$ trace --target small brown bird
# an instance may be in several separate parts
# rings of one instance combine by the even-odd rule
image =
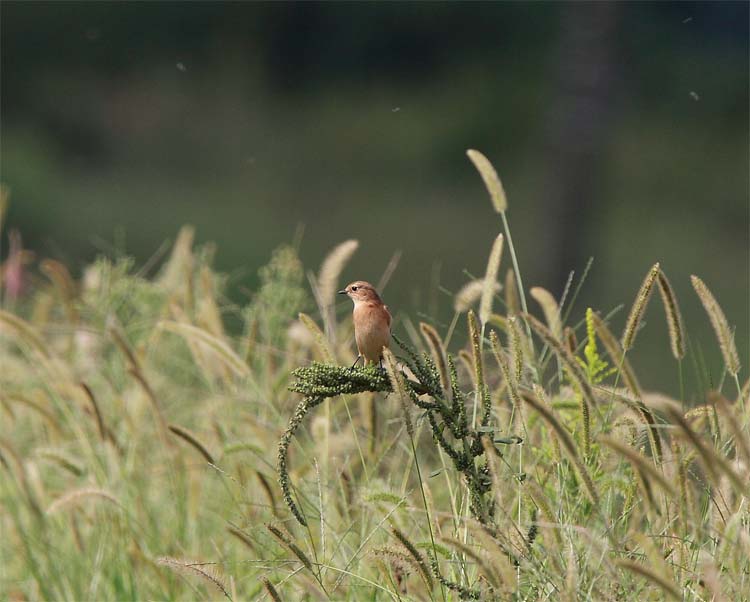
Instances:
[[[363,358],[365,365],[369,363],[379,363],[382,358],[383,348],[388,346],[390,341],[390,327],[392,319],[391,314],[372,285],[364,281],[354,281],[338,293],[345,294],[354,301],[353,318],[358,356],[352,368]]]

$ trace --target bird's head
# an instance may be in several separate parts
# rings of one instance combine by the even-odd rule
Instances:
[[[375,301],[380,302],[380,297],[374,288],[370,283],[363,281],[355,281],[346,286],[343,290],[338,291],[339,294],[344,294],[353,300],[355,304],[360,302]]]

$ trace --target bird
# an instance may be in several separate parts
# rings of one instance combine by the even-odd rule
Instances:
[[[391,336],[390,329],[392,318],[388,309],[373,286],[365,281],[354,281],[337,293],[346,295],[354,302],[353,319],[358,356],[351,368],[353,369],[362,359],[366,367],[368,363],[377,364],[381,362],[384,348],[389,346]]]

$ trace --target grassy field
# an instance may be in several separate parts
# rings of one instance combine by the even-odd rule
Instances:
[[[137,266],[127,257],[100,258],[75,282],[65,265],[48,259],[20,268],[12,256],[5,262],[0,335],[0,598],[11,600],[704,600],[747,600],[750,589],[750,415],[732,328],[710,291],[710,273],[691,281],[714,332],[726,367],[720,376],[708,374],[689,342],[670,283],[656,263],[625,303],[631,310],[623,333],[612,333],[607,312],[589,310],[581,324],[567,323],[572,307],[587,308],[576,278],[562,300],[537,287],[524,288],[510,236],[504,193],[491,167],[476,153],[472,158],[486,182],[502,233],[493,243],[485,277],[456,292],[454,321],[444,333],[396,311],[394,344],[380,367],[348,369],[354,357],[350,305],[335,298],[342,270],[358,246],[353,240],[335,247],[318,271],[306,271],[293,245],[279,247],[260,273],[260,286],[246,307],[233,306],[224,295],[225,278],[212,268],[213,247],[193,245],[193,230],[184,227],[163,266]],[[667,320],[675,369],[664,380],[692,378],[706,385],[698,405],[642,389],[629,360],[638,355],[637,337],[645,312]],[[25,292],[8,287],[15,269],[29,277]],[[383,289],[393,272],[387,270],[378,286]]]

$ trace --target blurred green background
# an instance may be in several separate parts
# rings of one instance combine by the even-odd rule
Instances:
[[[403,250],[402,260],[384,296],[397,312],[442,323],[449,319],[453,300],[435,285],[454,291],[472,274],[482,274],[493,238],[501,228],[478,175],[464,154],[467,148],[481,149],[498,168],[510,201],[509,217],[526,286],[543,285],[559,297],[570,269],[580,273],[589,256],[596,258],[575,313],[581,316],[587,304],[604,311],[622,303],[629,307],[648,267],[660,260],[679,296],[694,349],[700,348],[712,379],[720,375],[721,359],[707,320],[690,286],[689,273],[699,274],[716,295],[734,326],[742,361],[748,359],[748,83],[748,4],[743,2],[663,3],[100,3],[2,1],[2,181],[13,191],[6,225],[21,232],[25,248],[66,262],[76,272],[98,253],[126,251],[143,263],[185,223],[196,225],[198,240],[218,242],[217,267],[231,274],[231,298],[242,301],[274,247],[293,238],[303,224],[300,252],[306,267],[315,270],[332,245],[351,237],[362,244],[343,277],[377,281],[394,251]],[[651,307],[633,359],[645,385],[676,392],[678,383],[658,302]],[[624,322],[626,309],[613,320],[617,332]]]

